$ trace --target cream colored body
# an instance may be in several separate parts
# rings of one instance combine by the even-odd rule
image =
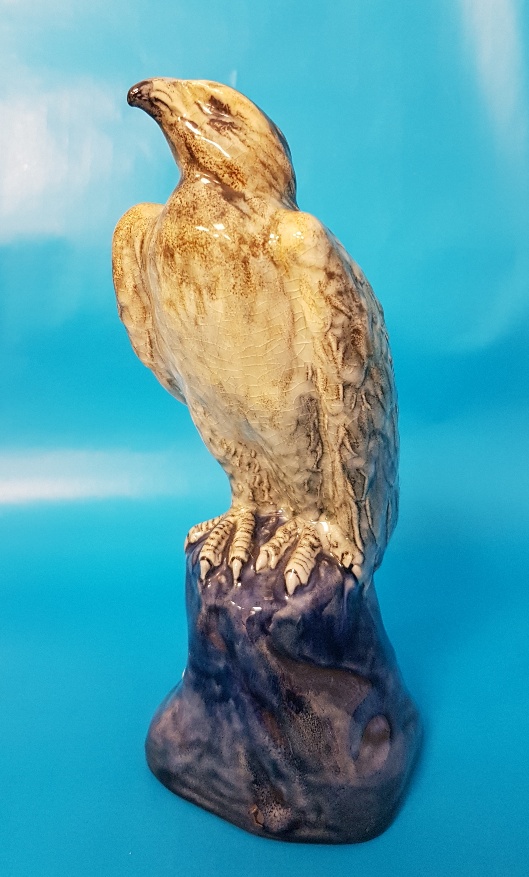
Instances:
[[[299,212],[289,196],[278,192],[227,187],[224,179],[191,163],[167,205],[139,205],[124,215],[115,232],[113,257],[115,285],[121,314],[137,354],[175,396],[186,402],[202,438],[230,478],[233,502],[227,525],[209,521],[212,533],[203,551],[204,574],[219,562],[230,537],[236,542],[238,516],[250,513],[241,529],[250,534],[234,560],[237,574],[250,555],[251,513],[267,514],[280,511],[294,523],[260,552],[258,568],[274,567],[282,553],[294,546],[287,577],[288,591],[306,582],[318,551],[325,550],[353,569],[359,581],[368,582],[382,555],[396,520],[397,488],[396,403],[391,362],[381,309],[361,271],[332,236],[313,216]],[[192,541],[209,530],[201,524],[191,536]],[[227,110],[226,92],[238,94],[218,85]]]

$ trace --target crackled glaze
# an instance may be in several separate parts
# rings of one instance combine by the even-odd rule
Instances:
[[[249,100],[231,88],[211,82],[152,79],[131,88],[127,99],[159,122],[181,171],[181,180],[165,206],[144,203],[131,209],[118,223],[113,242],[113,272],[120,314],[138,356],[175,397],[187,405],[203,440],[229,477],[233,502],[227,512],[191,528],[186,541],[189,660],[181,683],[159,708],[146,739],[147,760],[153,772],[168,788],[246,829],[266,837],[305,842],[357,842],[376,836],[391,822],[402,800],[420,745],[421,731],[418,713],[403,684],[381,620],[372,579],[397,520],[397,409],[391,360],[382,311],[365,277],[337,240],[315,217],[297,210],[295,179],[288,147],[279,129]]]
[[[120,314],[138,356],[174,396],[186,404],[206,445],[228,474],[233,504],[227,515],[210,523],[210,535],[202,547],[201,570],[204,577],[217,568],[230,542],[230,564],[236,580],[251,554],[255,515],[282,513],[287,525],[261,549],[256,570],[274,568],[285,552],[290,553],[284,577],[288,593],[307,583],[320,553],[331,554],[366,586],[379,565],[397,518],[397,410],[392,365],[381,307],[362,272],[331,233],[314,217],[297,209],[295,179],[287,143],[278,128],[251,101],[233,89],[213,82],[154,79],[134,85],[127,100],[150,114],[162,128],[181,171],[181,180],[166,205],[140,204],[125,214],[116,228],[113,246],[113,272]],[[202,537],[208,528],[199,524],[188,536],[190,544]]]

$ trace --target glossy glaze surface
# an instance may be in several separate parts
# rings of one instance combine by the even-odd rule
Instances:
[[[275,124],[247,98],[228,86],[213,82],[151,79],[130,88],[128,102],[143,109],[159,123],[181,171],[181,180],[165,206],[150,204],[134,206],[119,222],[113,239],[113,273],[120,314],[137,355],[177,399],[186,403],[204,441],[229,476],[233,503],[229,515],[209,525],[210,535],[202,550],[203,571],[217,567],[231,537],[230,560],[236,579],[251,552],[254,515],[282,511],[289,521],[262,547],[257,569],[273,568],[286,550],[291,552],[284,579],[289,593],[306,584],[320,552],[328,552],[368,586],[396,523],[398,498],[397,471],[398,454],[397,411],[392,364],[382,310],[361,270],[334,237],[316,218],[297,209],[295,176],[286,140]],[[202,524],[188,536],[192,542],[206,531]]]
[[[206,445],[229,475],[233,501],[228,513],[193,527],[187,536],[189,655],[183,681],[154,718],[147,740],[147,757],[152,771],[169,788],[251,832],[274,839],[320,843],[357,842],[372,839],[389,826],[402,800],[421,737],[417,711],[405,691],[379,615],[372,579],[397,517],[397,411],[392,362],[381,308],[363,274],[338,241],[313,217],[298,211],[290,151],[282,133],[252,102],[231,88],[212,82],[152,79],[129,89],[128,104],[141,107],[159,123],[181,170],[181,181],[165,207],[150,204],[134,207],[120,220],[113,238],[113,274],[119,310],[136,353],[173,395],[186,403]]]
[[[189,628],[189,655],[182,681],[163,703],[152,721],[145,748],[150,769],[168,788],[254,834],[271,839],[315,843],[357,843],[373,839],[390,825],[402,801],[421,742],[421,726],[417,711],[404,686],[381,619],[374,586],[366,590],[332,558],[319,557],[306,587],[289,597],[281,584],[289,559],[280,560],[277,569],[258,574],[254,568],[260,550],[282,522],[270,517],[257,517],[252,555],[237,583],[227,562],[223,562],[203,582],[200,569],[200,544],[188,547],[186,585]]]

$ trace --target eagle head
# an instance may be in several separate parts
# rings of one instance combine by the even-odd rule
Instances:
[[[288,145],[281,131],[253,102],[231,87],[211,81],[155,78],[139,82],[128,91],[128,103],[143,109],[156,120],[162,129],[184,178],[199,173],[211,176],[232,190],[268,197],[272,194],[287,202],[295,204],[296,184]]]

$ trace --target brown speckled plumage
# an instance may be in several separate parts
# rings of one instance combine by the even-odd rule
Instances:
[[[283,552],[292,552],[285,575],[288,592],[307,582],[319,551],[333,555],[367,585],[380,562],[397,517],[397,410],[392,365],[382,310],[362,272],[331,233],[314,217],[296,209],[294,176],[284,135],[253,103],[230,87],[208,82],[153,79],[130,89],[129,102],[146,110],[161,126],[183,175],[166,205],[141,204],[128,211],[116,227],[113,248],[114,279],[120,314],[138,356],[170,392],[186,404],[204,441],[230,478],[233,501],[228,517],[211,525],[213,551],[202,550],[201,568],[205,577],[231,541],[240,547],[231,564],[235,579],[250,555],[252,514],[282,513],[291,523],[258,555],[257,570],[275,566]],[[191,543],[207,532],[201,524],[188,535]]]

